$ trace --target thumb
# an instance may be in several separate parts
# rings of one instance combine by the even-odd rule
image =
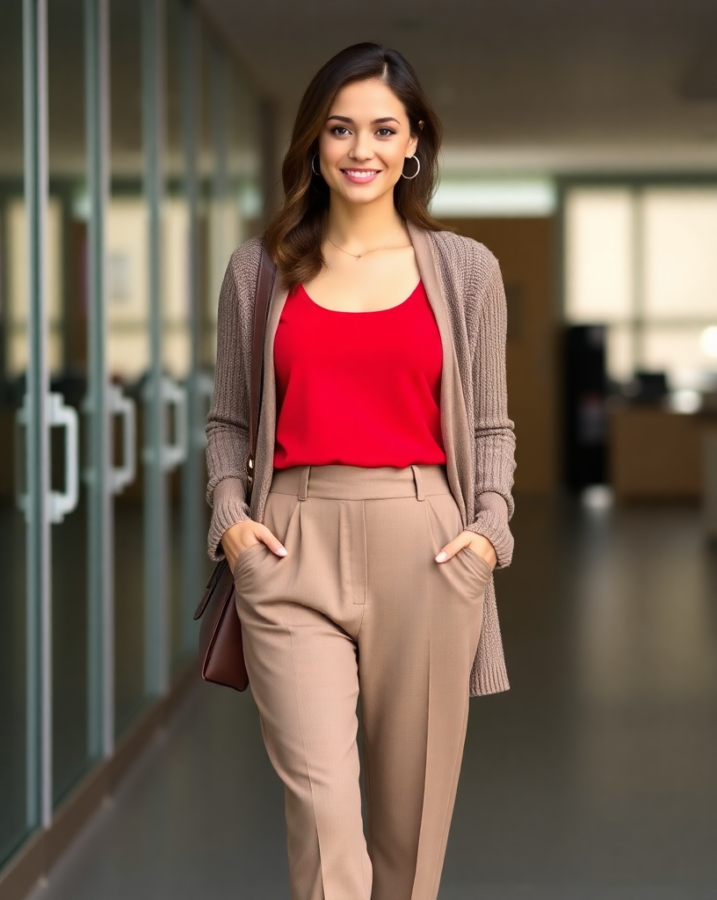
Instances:
[[[277,555],[282,556],[287,555],[287,550],[271,531],[268,527],[261,525],[257,537],[265,543],[269,549]]]
[[[435,557],[435,561],[439,563],[444,562],[453,557],[461,548],[455,540],[445,545]]]

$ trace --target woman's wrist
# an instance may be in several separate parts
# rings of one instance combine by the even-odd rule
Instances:
[[[465,545],[480,556],[493,568],[497,565],[498,557],[493,543],[484,535],[469,531],[464,531],[460,535],[468,537],[468,543]]]

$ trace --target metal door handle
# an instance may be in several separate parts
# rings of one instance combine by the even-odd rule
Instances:
[[[123,443],[122,462],[120,466],[113,467],[111,473],[111,489],[114,494],[120,494],[124,488],[135,480],[137,468],[136,437],[136,406],[133,400],[125,395],[117,385],[111,384],[108,387],[108,404],[111,413],[123,419]]]
[[[51,523],[61,523],[66,515],[73,511],[77,506],[79,497],[79,415],[73,407],[65,405],[62,395],[57,393],[51,393],[47,395],[48,407],[48,426],[63,427],[65,431],[65,485],[63,491],[50,491],[49,500],[49,518]]]
[[[175,382],[171,378],[163,377],[161,384],[161,393],[166,412],[170,406],[174,407],[175,434],[173,442],[164,444],[161,454],[161,466],[164,471],[170,471],[183,463],[187,457],[188,442],[187,397],[186,389]]]
[[[61,523],[66,515],[72,512],[77,506],[79,499],[79,415],[73,407],[65,405],[63,395],[56,393],[50,393],[46,395],[47,409],[47,427],[62,427],[65,431],[65,483],[63,491],[50,491],[48,508],[49,522],[56,524]],[[16,414],[16,459],[22,459],[21,451],[20,428],[27,427],[27,394]],[[28,517],[28,496],[19,484],[19,478],[16,482],[16,507]]]

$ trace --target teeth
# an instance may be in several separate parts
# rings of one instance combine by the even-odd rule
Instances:
[[[347,174],[352,177],[361,178],[368,178],[376,174],[376,170],[345,170]]]

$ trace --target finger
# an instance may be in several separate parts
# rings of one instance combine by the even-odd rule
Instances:
[[[454,556],[458,551],[461,548],[453,542],[448,542],[435,557],[436,562],[440,563],[448,560]]]
[[[286,548],[281,543],[266,526],[261,526],[261,530],[257,535],[258,538],[263,541],[272,552],[279,556],[286,556],[287,552]]]

